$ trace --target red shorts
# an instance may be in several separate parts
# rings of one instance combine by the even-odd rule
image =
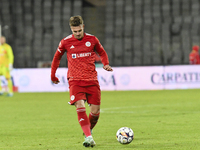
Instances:
[[[101,99],[101,94],[100,87],[98,81],[69,81],[69,85],[70,99],[69,104],[72,105],[77,101],[80,100],[86,100],[88,104],[100,105]]]

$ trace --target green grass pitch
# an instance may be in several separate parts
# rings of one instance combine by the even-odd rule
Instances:
[[[150,91],[102,91],[102,97],[101,112],[99,121],[93,131],[93,137],[97,144],[93,149],[100,150],[185,150],[200,150],[200,89],[195,89],[193,90],[172,90]],[[55,93],[15,93],[13,97],[0,96],[0,150],[76,150],[89,149],[82,146],[84,139],[81,128],[77,120],[76,107],[68,105],[69,96],[69,92],[59,92]],[[131,144],[125,145],[120,144],[116,139],[115,135],[118,129],[124,126],[130,127],[134,131],[135,137]],[[89,113],[89,107],[87,106],[87,113]]]

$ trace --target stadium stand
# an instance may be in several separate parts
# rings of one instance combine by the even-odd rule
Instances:
[[[124,6],[124,18],[123,22],[124,30],[124,34],[120,34],[115,33],[115,36],[112,38],[116,38],[116,34],[117,34],[117,38],[122,38],[126,39],[129,34],[133,42],[128,46],[132,53],[129,54],[133,60],[129,61],[125,58],[128,58],[126,52],[127,47],[126,44],[127,42],[122,43],[123,47],[122,48],[123,53],[122,54],[124,58],[122,62],[117,64],[114,61],[112,65],[123,66],[130,66],[167,65],[188,64],[188,56],[191,49],[192,45],[196,44],[199,45],[199,17],[197,17],[199,14],[199,0],[190,1],[190,0],[147,0],[125,0],[121,6]],[[107,2],[106,8],[107,7],[111,8],[110,4],[115,6],[113,11],[113,15],[116,20],[121,18],[116,11],[120,11],[117,5],[118,1],[114,0]],[[109,19],[107,19],[107,25],[112,25],[110,28],[106,27],[106,32],[108,32],[108,29],[113,27],[115,32],[121,32],[121,30],[118,31],[117,25],[113,25],[111,24]],[[114,46],[108,46],[109,44],[105,43],[107,50]],[[106,42],[109,41],[106,35]],[[116,51],[115,47],[112,51]],[[127,30],[130,32],[127,34]]]
[[[53,0],[4,0],[0,0],[0,22],[2,26],[9,26],[9,29],[3,30],[3,34],[6,36],[9,43],[13,47],[15,58],[14,68],[32,68],[37,67],[38,62],[42,61],[46,62],[51,60],[61,39],[71,33],[68,23],[70,16],[75,15],[80,15],[84,16],[87,26],[86,25],[87,32],[94,34],[99,37],[107,52],[112,66],[138,66],[161,65],[168,65],[189,64],[188,58],[192,45],[199,45],[200,40],[199,36],[200,28],[200,1],[198,0],[112,0]],[[62,59],[60,66],[66,66],[66,61]],[[90,3],[89,7],[85,5],[85,3]]]

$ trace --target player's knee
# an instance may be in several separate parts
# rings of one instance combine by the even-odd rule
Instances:
[[[91,111],[92,114],[96,115],[100,113],[100,110],[94,110],[96,111]]]
[[[76,108],[80,108],[85,107],[85,105],[84,100],[80,100],[78,101],[77,101],[74,103],[76,107]]]
[[[90,108],[91,113],[95,115],[95,114],[99,114],[100,112],[100,106],[95,105],[91,105]]]

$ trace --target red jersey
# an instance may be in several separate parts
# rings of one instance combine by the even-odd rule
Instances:
[[[190,64],[200,64],[200,62],[199,53],[196,51],[192,51],[189,56],[189,60]]]
[[[67,77],[69,81],[74,80],[82,80],[86,81],[93,80],[97,80],[97,73],[95,69],[95,55],[96,57],[95,51],[98,53],[104,66],[109,64],[109,62],[107,54],[103,47],[95,36],[85,33],[84,32],[84,37],[80,40],[76,39],[73,34],[70,35],[65,38],[63,38],[60,42],[56,52],[54,56],[51,68],[51,76],[55,76],[56,71],[59,66],[61,58],[65,52],[66,52],[68,63],[68,70]]]

